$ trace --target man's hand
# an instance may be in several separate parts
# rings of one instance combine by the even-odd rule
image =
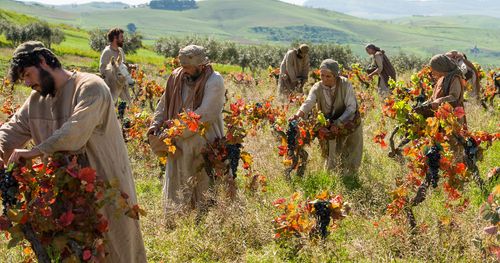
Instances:
[[[148,136],[148,140],[153,152],[154,153],[158,156],[163,157],[161,156],[166,156],[168,152],[168,146],[158,137],[152,134],[149,134]]]
[[[30,150],[24,149],[15,149],[11,155],[8,161],[8,164],[14,163],[18,163],[22,160],[30,160],[43,155],[43,153],[39,150],[36,148],[34,148]]]
[[[441,103],[437,101],[434,101],[430,103],[431,106],[433,110],[437,110],[439,107]]]
[[[287,120],[290,122],[296,120],[303,117],[304,116],[304,112],[300,111],[298,113],[292,116]]]

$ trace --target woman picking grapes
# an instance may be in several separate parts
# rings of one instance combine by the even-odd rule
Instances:
[[[356,173],[361,163],[362,156],[363,140],[363,132],[356,97],[351,84],[347,78],[340,76],[340,69],[337,61],[330,59],[326,59],[321,63],[320,70],[321,81],[317,82],[312,88],[306,100],[295,115],[290,118],[290,120],[306,117],[311,111],[315,104],[330,122],[326,136],[319,136],[324,139],[319,143],[322,150],[322,156],[326,159],[325,166],[328,170],[339,169],[344,173]]]

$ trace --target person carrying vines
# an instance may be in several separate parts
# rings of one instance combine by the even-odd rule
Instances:
[[[157,137],[165,123],[177,119],[179,113],[192,111],[202,117],[200,121],[208,125],[204,136],[187,130],[174,142],[177,149],[174,154],[168,154],[167,158],[165,179],[163,190],[165,211],[169,214],[196,208],[198,205],[202,205],[205,200],[205,195],[209,189],[209,176],[205,170],[200,168],[203,164],[202,148],[209,142],[224,136],[224,125],[222,113],[225,101],[225,90],[223,78],[218,72],[214,71],[206,56],[204,46],[190,45],[182,48],[179,52],[180,67],[174,70],[168,79],[165,91],[156,109],[153,122],[148,131],[151,146],[154,152],[160,155],[164,155],[168,152],[162,140]]]
[[[462,73],[458,66],[448,56],[443,54],[439,54],[432,57],[429,63],[433,77],[436,83],[433,90],[433,94],[426,104],[429,104],[433,110],[439,109],[437,108],[444,103],[449,103],[454,108],[460,107],[464,108],[464,90]],[[463,148],[456,138],[450,138],[449,142],[452,150],[455,152],[454,158],[456,162],[464,162]],[[465,115],[458,120],[462,125],[466,125],[466,117]]]
[[[358,103],[352,86],[347,78],[340,76],[340,68],[338,62],[332,59],[326,59],[321,63],[320,70],[321,81],[317,82],[311,89],[308,96],[296,114],[289,119],[293,120],[306,117],[315,105],[324,114],[330,125],[326,130],[319,130],[321,140],[322,136],[324,141],[320,143],[322,151],[322,156],[326,159],[325,166],[328,170],[339,169],[346,173],[356,173],[361,163],[363,144],[363,132],[360,115],[358,109]]]
[[[293,92],[303,92],[303,88],[308,79],[309,69],[310,65],[309,52],[309,46],[305,44],[301,44],[298,49],[294,49],[290,50],[286,53],[282,62],[280,66],[280,72],[278,86],[278,91],[280,95],[287,95]]]
[[[396,72],[392,64],[387,56],[383,50],[373,44],[368,44],[365,48],[366,52],[372,57],[372,63],[368,71],[369,75],[368,76],[371,80],[375,75],[379,75],[378,84],[378,91],[379,95],[383,97],[387,97],[390,92],[388,83],[390,79],[396,80]]]
[[[98,177],[107,182],[116,181],[121,191],[127,195],[131,204],[137,203],[136,192],[127,151],[116,115],[110,91],[102,79],[96,75],[80,72],[71,72],[63,68],[59,60],[50,49],[45,48],[41,42],[29,41],[17,46],[10,63],[9,76],[13,83],[20,80],[33,90],[23,105],[9,121],[0,127],[0,162],[3,168],[5,161],[12,163],[60,153],[79,156],[83,163],[80,165],[89,165],[95,170]],[[107,255],[106,262],[146,262],[146,255],[139,222],[124,215],[116,215],[114,207],[108,205],[103,208],[101,213],[109,220],[109,231],[105,234]],[[24,148],[30,139],[35,145],[30,149]]]

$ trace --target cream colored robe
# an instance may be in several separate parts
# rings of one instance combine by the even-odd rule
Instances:
[[[357,107],[357,103],[354,91],[352,86],[346,78],[340,77],[336,86],[331,88],[323,85],[321,81],[316,83],[312,88],[306,100],[299,110],[303,112],[307,115],[315,105],[326,115],[331,114],[334,120],[341,122],[349,121],[354,119],[355,114]],[[338,137],[332,140],[328,140],[328,144],[320,143],[323,148],[324,156],[326,158],[325,167],[330,170],[336,169],[340,169],[348,173],[357,171],[361,163],[363,146],[363,130],[361,125],[351,134],[346,136]],[[334,95],[336,91],[338,94]]]
[[[201,116],[201,121],[208,123],[208,128],[205,135],[206,139],[196,134],[186,130],[182,137],[175,140],[175,145],[178,147],[176,153],[167,155],[166,173],[163,190],[164,198],[164,204],[167,214],[174,213],[187,209],[191,209],[204,200],[204,195],[209,188],[209,178],[203,167],[203,158],[200,152],[207,142],[211,142],[217,138],[222,138],[224,135],[224,125],[222,113],[225,101],[225,90],[223,78],[219,73],[215,72],[208,78],[205,88],[203,99],[201,105],[193,111]],[[165,92],[156,109],[153,126],[159,127],[166,120],[164,115],[166,104]],[[190,85],[184,84],[182,92],[183,104],[187,106],[186,110],[193,110],[193,101],[186,101],[194,87]]]
[[[293,91],[302,92],[302,90],[298,90],[297,84],[298,86],[299,77],[304,79],[304,83],[307,82],[310,64],[309,59],[309,55],[305,55],[302,59],[299,59],[297,55],[297,50],[289,50],[286,54],[280,66],[280,75],[278,87],[279,95],[287,94]]]
[[[24,147],[29,140],[33,140],[35,147],[45,154],[49,155],[58,152],[80,153],[85,152],[90,164],[97,172],[97,176],[105,180],[118,179],[121,190],[129,195],[129,205],[137,204],[136,193],[127,151],[115,112],[113,102],[108,88],[102,79],[95,75],[84,73],[74,73],[72,77],[63,88],[58,90],[55,97],[42,97],[38,92],[33,91],[24,104],[11,119],[0,128],[0,153],[3,160],[7,160],[14,149]],[[109,221],[109,232],[104,236],[107,240],[107,251],[109,255],[106,262],[146,262],[145,250],[138,221],[123,215],[117,216],[113,214],[111,207],[105,207],[102,211]]]
[[[124,64],[125,62],[125,56],[124,52],[122,48],[120,48],[117,50],[112,49],[110,45],[107,45],[101,54],[99,66],[99,71],[104,77],[104,73],[107,65],[111,60],[112,56],[113,57],[118,60],[118,56],[121,56],[121,60]]]

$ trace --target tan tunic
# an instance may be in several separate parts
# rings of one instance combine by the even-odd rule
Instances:
[[[205,135],[206,139],[197,134],[187,131],[183,134],[182,138],[176,139],[175,143],[177,147],[176,153],[167,156],[166,173],[163,192],[165,198],[164,203],[167,214],[177,212],[187,208],[193,208],[200,202],[204,200],[203,196],[207,191],[209,187],[209,178],[203,167],[203,159],[201,152],[207,141],[211,142],[216,138],[222,138],[224,135],[224,125],[222,113],[225,101],[225,89],[222,76],[215,71],[208,79],[205,85],[204,94],[201,105],[193,111],[201,116],[201,121],[208,123],[208,128]],[[165,92],[156,109],[153,126],[159,126],[166,120],[165,111],[165,98],[166,94]],[[188,101],[193,88],[193,85],[185,84],[182,91],[183,106],[188,110],[192,110],[193,101]]]
[[[280,75],[278,87],[279,94],[286,94],[295,91],[302,92],[302,90],[298,90],[298,84],[299,78],[303,78],[303,83],[307,82],[310,64],[308,55],[305,55],[302,59],[298,58],[296,50],[289,50],[286,54],[280,66]]]
[[[55,97],[41,97],[38,92],[33,91],[24,104],[12,118],[0,128],[0,153],[3,160],[7,160],[14,149],[23,147],[31,139],[39,150],[48,155],[58,152],[85,152],[90,163],[101,179],[107,180],[118,179],[121,190],[129,195],[129,203],[132,205],[137,203],[136,193],[128,156],[109,90],[102,79],[95,75],[84,73],[75,73],[62,89],[58,90]],[[123,215],[115,216],[111,207],[105,207],[103,213],[109,219],[109,231],[106,235],[108,256],[106,262],[146,262],[145,250],[138,222]]]
[[[123,49],[119,47],[118,50],[115,50],[109,45],[104,48],[101,54],[99,66],[99,71],[104,77],[104,73],[106,68],[110,61],[113,56],[116,60],[119,56],[121,56],[121,60],[124,64],[125,60],[125,55]]]
[[[379,95],[384,96],[388,96],[390,92],[389,89],[388,85],[386,84],[388,81],[382,74],[382,73],[384,69],[384,56],[382,52],[378,52],[373,55],[373,61],[377,68],[376,71],[379,77],[378,86],[378,91]]]
[[[357,103],[354,91],[352,86],[346,78],[340,77],[336,86],[331,88],[323,85],[321,81],[315,84],[312,88],[306,100],[299,110],[307,114],[310,112],[315,105],[326,115],[330,114],[334,120],[338,120],[342,122],[353,120],[357,109]],[[338,137],[332,140],[328,140],[328,144],[320,143],[324,150],[324,155],[327,159],[325,165],[327,169],[331,170],[340,168],[346,172],[356,172],[361,164],[363,144],[363,133],[362,124],[351,134],[346,136]]]
[[[463,96],[464,90],[459,77],[455,77],[451,82],[448,94],[445,94],[443,85],[444,77],[441,77],[437,82],[431,98],[431,102],[436,102],[440,104],[447,102],[451,104],[454,107],[464,107]],[[452,136],[449,140],[450,146],[452,150],[455,154],[453,156],[453,160],[456,162],[464,162],[463,146]],[[466,124],[466,116],[458,120],[462,124]]]

